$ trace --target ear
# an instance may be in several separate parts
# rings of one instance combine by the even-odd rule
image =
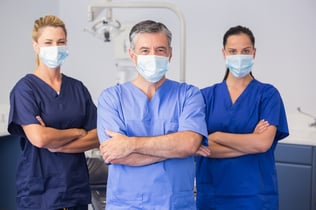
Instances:
[[[226,59],[225,50],[226,49],[222,48],[222,52],[224,59]]]
[[[38,53],[39,55],[40,47],[38,45],[38,43],[33,40],[32,43],[33,48],[37,55]]]
[[[170,63],[172,56],[172,47],[170,47],[169,50],[170,50],[169,61]]]
[[[256,56],[256,48],[254,48],[254,52],[253,56],[254,60]]]
[[[137,57],[134,52],[130,47],[128,50],[128,51],[130,59],[131,59],[135,66],[137,65]]]

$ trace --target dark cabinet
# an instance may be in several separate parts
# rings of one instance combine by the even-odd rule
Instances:
[[[276,165],[278,176],[279,190],[280,210],[316,210],[315,199],[316,197],[315,192],[316,176],[315,172],[316,162],[315,147],[306,145],[302,145],[279,143],[276,149],[275,153]]]
[[[20,154],[20,148],[19,141],[16,137],[10,136],[0,136],[0,192],[0,209],[11,210],[16,209],[15,200],[15,193],[16,195],[15,187],[15,183],[16,163],[17,159]]]

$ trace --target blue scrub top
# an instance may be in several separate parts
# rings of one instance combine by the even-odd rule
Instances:
[[[96,128],[96,119],[97,113],[96,108],[86,87],[79,81],[62,74],[62,85],[59,95],[46,83],[31,73],[19,80],[10,93],[10,109],[8,131],[13,135],[19,136],[21,141],[22,154],[18,161],[16,181],[17,193],[17,208],[22,210],[48,210],[87,204],[91,201],[88,172],[84,153],[53,153],[47,150],[36,147],[28,140],[21,126],[29,124],[40,124],[34,116],[40,115],[47,127],[51,127],[59,129],[76,128],[82,128],[89,130]]]
[[[159,88],[151,100],[139,89],[130,82],[129,82],[109,88],[103,91],[99,98],[98,107],[98,123],[97,123],[99,139],[102,141],[110,138],[105,133],[106,129],[122,133],[128,136],[152,136],[163,135],[180,131],[193,131],[199,133],[204,136],[205,141],[207,137],[207,133],[205,119],[205,105],[201,94],[198,88],[184,83],[180,83],[170,80],[166,80]],[[194,197],[194,157],[190,156],[185,158],[175,158],[144,166],[110,165],[107,186],[107,190],[106,209],[124,210],[143,209],[167,210],[172,209],[179,210],[196,209]]]
[[[245,90],[239,97],[233,105],[226,85],[226,81],[201,90],[206,103],[206,114],[208,133],[217,131],[240,134],[252,133],[260,120],[265,119],[272,125],[276,126],[277,130],[274,142],[271,148],[265,153],[254,154],[233,158],[211,158],[197,157],[197,164],[196,179],[197,187],[197,203],[198,209],[203,210],[211,209],[222,210],[242,209],[245,210],[278,210],[278,188],[276,170],[275,165],[274,152],[277,141],[284,138],[289,135],[285,109],[280,95],[277,89],[269,84],[264,84],[256,80],[252,80]]]

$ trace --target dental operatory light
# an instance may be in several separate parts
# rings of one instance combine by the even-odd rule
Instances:
[[[102,19],[95,21],[91,27],[91,29],[89,29],[85,28],[85,31],[87,31],[95,37],[104,41],[105,42],[110,42],[112,39],[113,38],[120,33],[121,29],[121,24],[118,20],[105,18],[102,18]]]
[[[95,36],[104,40],[105,41],[111,40],[115,36],[111,35],[117,32],[121,33],[120,27],[121,27],[119,22],[114,20],[114,21],[108,23],[108,20],[113,20],[112,15],[112,8],[126,8],[130,9],[135,8],[142,8],[144,9],[149,8],[164,9],[168,9],[175,13],[179,19],[180,27],[180,31],[179,35],[180,39],[180,65],[179,72],[180,76],[179,80],[183,82],[185,81],[185,77],[186,69],[185,71],[186,49],[186,38],[185,21],[184,16],[179,8],[175,5],[171,3],[160,1],[139,1],[141,2],[128,1],[112,2],[112,0],[89,0],[90,2],[88,6],[88,21],[92,22],[97,17],[106,9],[106,17],[105,21],[99,21],[94,24],[91,30],[86,30]],[[106,28],[112,25],[112,28]],[[98,24],[101,24],[100,28]],[[119,23],[119,28],[118,26],[117,23]]]

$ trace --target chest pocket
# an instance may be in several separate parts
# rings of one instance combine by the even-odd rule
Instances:
[[[175,132],[179,131],[178,130],[178,126],[179,126],[178,122],[173,122],[161,120],[128,120],[126,123],[126,131],[128,136],[154,136],[163,135]]]

